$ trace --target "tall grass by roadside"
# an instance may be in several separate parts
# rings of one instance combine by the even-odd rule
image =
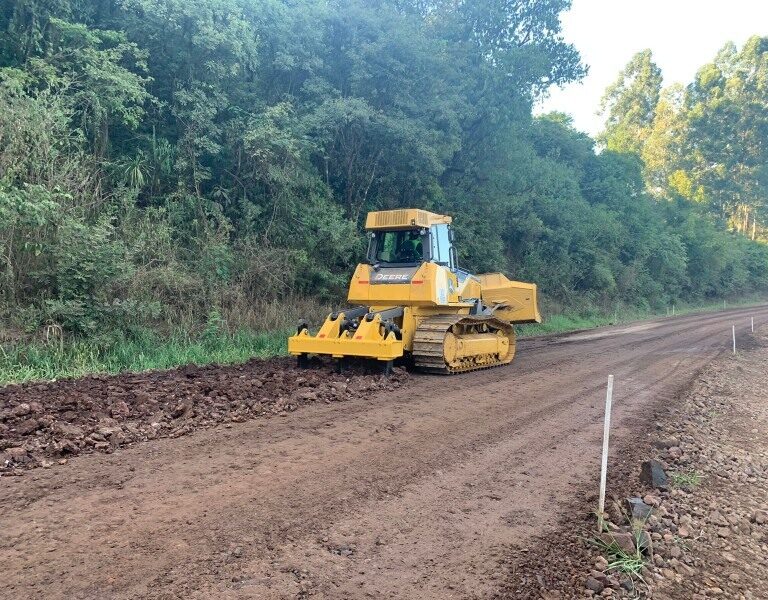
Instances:
[[[204,328],[195,330],[185,326],[165,333],[144,328],[132,331],[130,335],[109,333],[95,339],[64,338],[21,340],[0,345],[0,385],[37,380],[50,380],[96,373],[118,373],[172,368],[187,364],[230,364],[243,362],[253,357],[265,358],[283,355],[287,353],[287,338],[292,332],[298,316],[306,317],[310,323],[319,324],[327,313],[327,307],[306,303],[293,306],[265,305],[254,309],[254,314],[223,317],[213,310]],[[544,324],[519,326],[518,335],[524,337],[592,328],[603,325],[625,323],[664,315],[650,310],[624,309],[606,314],[598,311],[577,313],[569,312],[547,316]],[[676,315],[723,309],[722,301],[718,303],[676,306]],[[269,330],[265,331],[239,325],[233,332],[231,322],[251,321]],[[749,298],[737,303],[729,302],[728,307],[744,306],[760,302],[760,298]]]
[[[149,331],[143,332],[128,339],[118,339],[104,344],[90,340],[77,340],[60,343],[33,342],[0,349],[0,385],[37,380],[51,380],[97,373],[137,372],[156,369],[167,369],[191,363],[200,365],[212,363],[227,364],[244,362],[253,357],[265,358],[285,354],[288,331],[257,333],[246,330],[239,330],[233,333],[220,332],[216,337],[203,335],[193,336],[187,332],[179,331],[165,337]]]
[[[287,354],[287,337],[294,331],[298,318],[305,318],[310,322],[321,322],[330,309],[308,299],[283,302],[262,302],[222,312],[212,309],[204,326],[196,325],[192,317],[180,315],[178,327],[159,324],[157,329],[132,326],[128,332],[106,332],[90,338],[63,336],[54,329],[54,336],[32,337],[21,336],[4,342],[0,335],[0,385],[39,380],[51,380],[97,373],[120,373],[172,368],[188,364],[239,364],[251,358],[267,358]]]

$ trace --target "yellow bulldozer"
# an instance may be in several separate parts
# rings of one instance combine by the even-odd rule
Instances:
[[[418,370],[432,373],[451,374],[508,364],[516,354],[514,324],[542,322],[537,305],[537,289],[535,284],[511,281],[500,273],[474,275],[459,268],[450,217],[418,209],[403,209],[368,213],[366,221],[369,243],[366,261],[357,266],[349,286],[348,302],[357,306],[330,314],[315,335],[311,335],[306,322],[300,322],[296,334],[288,339],[288,353],[297,357],[300,365],[306,365],[308,355],[324,355],[343,360],[348,357],[360,357],[383,361],[386,373],[390,372],[395,359],[405,358]]]

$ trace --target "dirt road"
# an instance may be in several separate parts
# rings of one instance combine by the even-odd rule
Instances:
[[[0,477],[0,598],[290,598],[312,596],[327,598],[465,598],[492,595],[503,572],[498,562],[508,544],[520,545],[551,527],[569,507],[572,486],[597,477],[604,383],[609,372],[616,376],[613,439],[629,436],[632,422],[659,397],[672,399],[715,355],[730,348],[730,324],[744,332],[753,314],[759,324],[768,321],[768,307],[656,321],[521,343],[518,358],[508,367],[453,377],[417,376],[395,390],[365,393],[345,403],[313,404],[281,418],[264,418],[198,432],[182,438],[150,440],[111,454],[82,455],[61,466],[30,471],[22,477]]]

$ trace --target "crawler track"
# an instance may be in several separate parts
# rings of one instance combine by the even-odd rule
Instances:
[[[438,374],[455,374],[490,368],[507,364],[515,357],[515,335],[513,327],[507,322],[491,317],[475,317],[463,315],[444,315],[424,320],[417,329],[414,336],[413,358],[415,366],[422,372]],[[495,355],[486,355],[462,357],[452,361],[446,358],[444,344],[446,336],[457,327],[466,330],[484,329],[493,332],[498,332],[509,337],[510,352],[502,357]],[[456,338],[461,339],[463,334],[457,333]]]

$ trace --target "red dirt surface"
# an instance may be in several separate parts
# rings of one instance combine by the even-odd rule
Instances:
[[[0,560],[4,566],[0,597],[57,599],[202,598],[485,598],[510,588],[507,562],[512,548],[528,548],[557,526],[584,499],[573,492],[597,483],[605,380],[609,373],[616,375],[613,439],[618,449],[635,435],[637,425],[659,401],[674,402],[702,368],[730,347],[730,326],[736,322],[740,334],[753,314],[759,324],[768,320],[768,307],[642,323],[520,343],[518,358],[509,366],[454,377],[416,376],[389,384],[373,378],[360,379],[368,389],[350,392],[346,402],[314,401],[281,419],[259,418],[216,426],[174,439],[152,439],[108,454],[96,453],[74,457],[67,464],[29,471],[22,477],[0,477]],[[200,381],[222,379],[223,390],[242,376],[264,379],[257,362],[247,371],[210,369]],[[322,389],[336,378],[324,370],[311,372],[312,381]],[[163,374],[152,374],[146,389],[164,384]],[[167,398],[178,388],[170,384],[152,397]],[[36,401],[16,390],[13,404]],[[287,379],[306,376],[286,365]],[[227,401],[240,404],[244,399],[232,392]],[[174,407],[183,399],[177,394],[166,406]],[[170,376],[178,383],[186,378],[178,371]]]
[[[290,358],[269,361],[253,360],[238,366],[188,366],[176,370],[114,376],[96,375],[74,380],[0,387],[0,472],[21,474],[23,469],[38,466],[51,466],[52,462],[90,451],[111,452],[120,447],[157,438],[175,438],[222,423],[239,423],[257,417],[277,415],[284,416],[301,405],[317,402],[325,403],[345,401],[373,391],[396,389],[408,376],[399,368],[391,378],[353,374],[337,374],[328,369],[296,370]]]

